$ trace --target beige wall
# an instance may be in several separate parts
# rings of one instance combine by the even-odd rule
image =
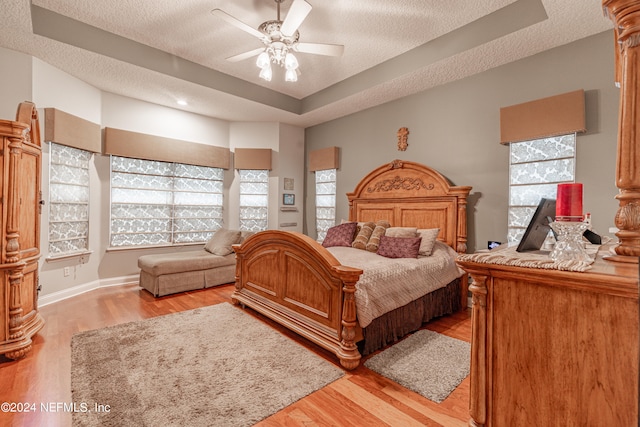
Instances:
[[[31,57],[8,49],[0,48],[0,87],[2,90],[0,98],[0,119],[13,120],[16,118],[17,107],[20,102],[32,100],[32,86],[31,81],[32,59]]]
[[[236,148],[267,148],[272,150],[272,169],[269,174],[269,217],[268,228],[302,232],[303,221],[302,202],[304,167],[304,129],[297,127],[279,123],[247,122],[231,123],[230,140],[230,147],[232,151]],[[229,192],[230,227],[239,227],[239,174],[234,170],[235,178]],[[293,178],[295,187],[296,199],[297,212],[281,212],[284,183],[284,178]]]
[[[606,235],[612,225],[617,206],[614,177],[617,128],[617,109],[619,94],[613,83],[613,35],[606,32],[474,76],[307,129],[305,133],[307,163],[309,151],[335,145],[341,148],[340,168],[337,177],[337,221],[348,217],[346,193],[353,190],[359,179],[371,170],[396,158],[420,162],[435,168],[457,185],[473,185],[468,212],[469,250],[485,248],[488,239],[506,242],[508,195],[508,147],[499,144],[499,108],[579,89],[586,90],[587,132],[578,136],[576,181],[585,183],[584,210],[591,212],[596,230]],[[315,238],[314,189],[312,174],[307,171],[307,195],[305,225],[308,234]],[[404,152],[398,151],[396,132],[401,127],[409,127],[409,148]]]

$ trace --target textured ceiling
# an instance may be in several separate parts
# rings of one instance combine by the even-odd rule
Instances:
[[[97,2],[82,0],[2,0],[0,46],[30,54],[102,90],[230,121],[277,121],[305,127],[320,123],[493,68],[612,28],[611,22],[603,16],[600,0],[308,0],[314,7],[299,28],[301,42],[340,44],[346,46],[341,58],[298,53],[301,75],[297,83],[286,83],[280,70],[275,70],[272,82],[260,80],[254,57],[234,64],[224,59],[262,46],[259,40],[211,14],[212,9],[219,8],[256,29],[263,21],[276,19],[276,5],[273,0],[180,0],[104,0]],[[281,18],[285,17],[292,0],[282,2]],[[189,104],[182,108],[175,103],[180,98]]]

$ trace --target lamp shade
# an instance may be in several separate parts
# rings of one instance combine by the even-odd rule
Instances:
[[[285,81],[290,82],[296,82],[297,80],[297,73],[295,69],[287,69],[285,75]]]
[[[286,54],[285,61],[285,68],[288,70],[294,70],[298,68],[299,64],[296,57],[291,53],[290,52]]]
[[[270,60],[269,55],[266,51],[262,51],[264,52],[260,53],[256,61],[256,65],[260,68],[262,69],[269,65],[270,65]]]
[[[269,63],[267,66],[263,67],[259,75],[259,77],[267,81],[271,81],[272,77],[272,69]]]

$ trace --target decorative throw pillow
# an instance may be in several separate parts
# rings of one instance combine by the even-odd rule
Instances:
[[[365,249],[371,252],[377,252],[379,245],[381,236],[385,234],[386,229],[389,228],[390,224],[387,220],[381,220],[376,223],[376,226],[371,235]]]
[[[424,256],[431,256],[433,248],[438,236],[440,229],[438,228],[433,229],[418,229],[417,231],[422,240],[419,250],[419,255]]]
[[[349,222],[342,224],[329,228],[327,232],[326,236],[321,245],[325,247],[342,246],[350,247],[353,241],[357,225],[357,222]]]
[[[365,222],[357,222],[357,225],[355,233],[356,235],[360,232],[361,228],[364,223]],[[344,224],[349,222],[353,222],[354,221],[350,221],[343,219],[341,220],[341,224]]]
[[[417,227],[389,227],[385,232],[385,236],[392,237],[417,237]]]
[[[375,228],[376,224],[372,222],[365,222],[357,233],[356,237],[352,243],[352,247],[355,248],[365,250],[367,243]]]
[[[406,238],[382,236],[380,242],[377,254],[389,258],[417,258],[422,238],[420,237],[416,237]]]
[[[240,240],[241,232],[238,230],[218,229],[205,245],[204,249],[209,252],[215,255],[225,256],[231,254],[233,251],[231,245],[238,243]]]

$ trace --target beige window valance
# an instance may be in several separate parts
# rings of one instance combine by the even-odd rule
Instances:
[[[253,170],[272,170],[272,149],[241,148],[236,148],[234,152],[234,169]]]
[[[329,147],[312,151],[309,154],[309,170],[314,171],[332,169],[339,169],[339,148],[334,146],[335,147]]]
[[[151,135],[112,128],[105,128],[105,135],[104,154],[141,159],[180,163],[226,169],[230,169],[230,150],[226,148]]]
[[[101,153],[101,130],[100,125],[86,120],[54,108],[45,108],[45,125],[44,140],[47,142],[52,142],[92,152]]]
[[[585,102],[584,89],[506,107],[500,109],[500,143],[505,144],[522,141],[586,131],[585,116]]]

